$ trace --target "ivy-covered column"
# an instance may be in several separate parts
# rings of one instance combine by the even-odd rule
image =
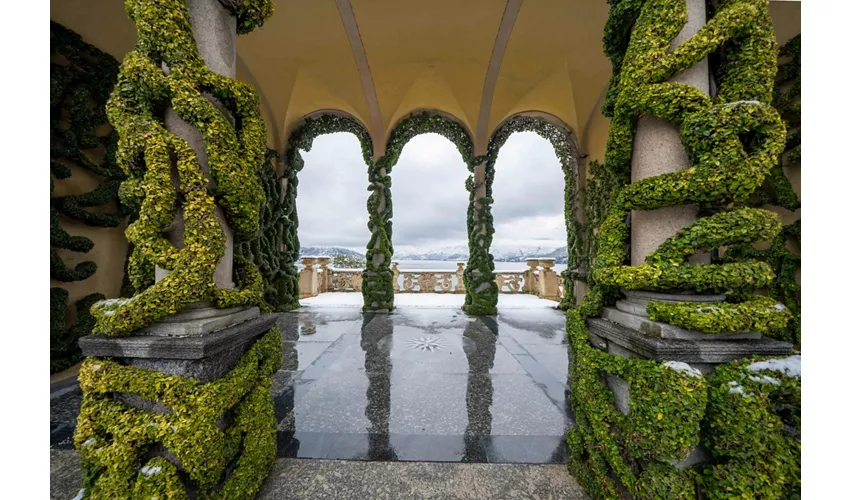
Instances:
[[[767,0],[721,0],[714,2],[704,26],[696,28],[691,11],[704,7],[689,0],[612,0],[603,40],[613,71],[603,111],[611,119],[604,165],[590,166],[595,179],[587,234],[593,235],[591,285],[579,308],[567,312],[570,365],[571,404],[576,424],[568,433],[569,468],[594,498],[788,498],[800,495],[800,356],[764,361],[767,356],[788,356],[794,346],[779,340],[792,317],[786,306],[755,291],[769,286],[775,277],[770,265],[743,251],[707,263],[693,262],[694,254],[773,240],[783,228],[776,212],[752,207],[754,195],[778,161],[785,142],[785,126],[771,103],[776,64],[776,45]],[[647,139],[637,145],[640,118],[651,115],[678,128],[678,135],[643,134],[671,152],[682,144],[692,165],[684,162],[638,180],[633,176],[644,167],[635,156],[653,154]],[[632,249],[629,265],[629,214],[693,206],[693,221],[678,230],[659,221],[650,231],[663,236],[653,249]],[[691,68],[699,68],[709,56],[716,89],[707,95],[705,86],[674,80]],[[636,229],[632,245],[650,242]]]
[[[496,315],[499,291],[495,281],[495,266],[493,258],[489,252],[494,233],[494,226],[491,208],[493,199],[489,193],[487,178],[488,156],[479,156],[472,159],[473,163],[472,175],[468,180],[467,190],[471,193],[467,217],[469,252],[469,262],[463,276],[466,291],[464,311],[474,315]]]
[[[398,156],[398,152],[394,157],[384,156],[370,163],[368,172],[370,196],[367,201],[367,209],[369,217],[368,226],[371,235],[366,252],[366,268],[363,272],[362,292],[364,299],[363,311],[390,311],[394,309],[394,289],[393,282],[394,274],[391,268],[391,260],[393,255],[392,236],[392,207],[390,170]]]
[[[236,75],[236,17],[217,0],[185,0],[198,53],[202,57],[207,68],[216,74],[233,79]],[[209,175],[209,163],[202,133],[179,116],[172,105],[165,109],[164,123],[166,129],[186,141],[194,151],[203,172]],[[215,284],[220,288],[233,288],[233,233],[220,207],[215,207],[215,216],[225,236],[224,254],[217,264],[214,276]],[[179,248],[185,246],[184,237],[183,209],[178,204],[173,222],[166,232],[170,242]],[[201,95],[210,101],[232,125],[233,119],[217,98],[207,93]],[[170,271],[156,266],[156,281],[163,279]],[[172,181],[179,187],[179,177],[176,170],[172,170]],[[216,189],[216,183],[213,179],[210,185],[211,189]],[[168,68],[164,64],[166,73]]]
[[[631,174],[632,182],[655,176],[687,169],[691,166],[687,151],[681,141],[679,128],[669,122],[652,115],[638,117],[634,138]],[[631,240],[631,261],[633,265],[643,264],[647,256],[664,241],[697,218],[697,205],[691,204],[644,211],[632,211]],[[706,0],[686,0],[687,22],[670,44],[672,50],[693,36],[706,22]],[[684,84],[698,90],[707,96],[709,92],[709,76],[708,59],[704,58],[692,66],[673,76],[669,81]],[[707,263],[707,255],[698,256],[700,262]]]
[[[74,438],[84,472],[82,498],[250,498],[256,495],[276,456],[276,422],[270,394],[271,376],[281,367],[281,343],[275,315],[259,315],[264,293],[262,274],[248,256],[231,257],[233,247],[257,239],[266,192],[260,174],[267,162],[266,129],[259,108],[259,97],[252,87],[233,79],[234,34],[250,32],[271,16],[274,6],[267,0],[126,0],[125,7],[139,34],[136,48],[125,57],[105,110],[119,136],[117,162],[127,177],[118,191],[123,202],[137,209],[140,216],[124,232],[135,248],[128,269],[136,294],[129,298],[100,301],[92,306],[96,333],[79,340],[85,359],[78,374],[83,398]],[[163,270],[151,286],[140,272],[152,264]]]

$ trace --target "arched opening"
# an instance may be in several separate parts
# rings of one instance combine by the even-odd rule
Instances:
[[[393,242],[394,252],[393,261],[399,263],[399,269],[403,271],[419,269],[455,273],[458,262],[466,262],[468,255],[468,246],[466,222],[466,210],[469,198],[463,186],[469,173],[457,147],[447,139],[435,133],[425,133],[412,138],[403,148],[397,164],[393,169]],[[418,290],[420,285],[413,285],[414,289]]]
[[[394,308],[395,293],[401,286],[398,282],[398,272],[391,269],[391,262],[395,253],[393,241],[393,197],[391,191],[391,173],[399,161],[402,151],[411,139],[419,135],[432,133],[443,136],[455,145],[463,163],[469,172],[473,170],[472,141],[469,132],[459,121],[443,112],[433,111],[421,111],[409,115],[399,121],[393,128],[389,136],[385,156],[374,161],[370,169],[371,195],[369,201],[371,238],[367,252],[366,266],[363,284],[364,310],[390,310]],[[467,208],[467,230],[469,234],[472,229]],[[441,278],[444,283],[450,283],[452,278],[447,274]],[[471,177],[467,177],[466,184],[467,190],[471,190]],[[429,276],[428,284],[432,283],[436,276]],[[465,300],[469,301],[468,287],[464,287],[467,292]],[[422,291],[434,291],[429,286]],[[464,274],[463,283],[467,282]]]
[[[298,195],[296,202],[300,255],[346,255],[363,260],[369,236],[367,224],[368,216],[365,209],[368,192],[361,188],[365,185],[367,165],[360,154],[360,143],[352,133],[336,132],[314,138],[312,150],[301,152],[305,167],[298,175]]]
[[[493,189],[497,168],[506,164],[507,185],[516,181],[528,189],[505,191],[506,201],[502,203],[503,217],[501,224],[508,224],[501,234],[526,235],[533,236],[528,243],[544,243],[551,248],[564,228],[566,234],[561,244],[550,250],[539,245],[531,251],[535,253],[543,251],[544,255],[531,255],[525,256],[554,258],[560,275],[558,286],[554,286],[551,279],[539,284],[541,296],[558,299],[563,310],[575,305],[574,281],[580,274],[584,264],[580,260],[582,240],[579,219],[580,203],[578,191],[579,182],[576,149],[570,130],[558,119],[545,113],[529,112],[512,116],[503,122],[490,137],[485,169],[486,196],[490,199],[494,198]],[[553,183],[543,169],[553,172],[556,165],[560,168],[565,183]],[[515,137],[518,150],[514,151],[512,146],[504,148],[509,139]],[[499,202],[494,200],[494,213],[499,214]],[[558,224],[556,214],[563,214],[562,224]],[[496,240],[496,254],[500,253],[498,246],[505,241]],[[502,152],[507,162],[497,162]],[[515,250],[513,258],[519,258]],[[497,226],[501,223],[494,217]]]
[[[329,247],[348,249],[360,257],[369,240],[368,213],[363,208],[367,195],[361,189],[370,169],[372,157],[372,142],[366,128],[352,116],[336,111],[326,111],[307,116],[290,134],[283,158],[281,181],[284,194],[281,251],[281,266],[284,270],[281,287],[284,291],[276,309],[289,310],[299,307],[298,300],[304,293],[297,265],[301,254],[302,234],[306,237],[304,241],[311,251],[324,254]],[[307,194],[298,202],[299,182],[306,181]],[[331,284],[326,273],[318,288],[328,288]],[[315,162],[316,167],[302,173],[306,162]],[[318,285],[312,281],[307,288],[307,294]]]
[[[561,166],[551,142],[531,130],[512,133],[500,150],[494,167],[498,173],[493,182],[493,212],[495,234],[490,250],[496,262],[497,269],[513,270],[523,270],[527,258],[541,257],[554,258],[556,273],[566,269],[567,241],[563,202],[564,184]]]

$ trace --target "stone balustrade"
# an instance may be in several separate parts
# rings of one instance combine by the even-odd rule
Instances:
[[[495,281],[499,289],[499,293],[510,294],[530,294],[557,301],[563,296],[565,288],[562,277],[553,270],[556,260],[549,258],[526,259],[528,269],[521,271],[495,271]],[[304,268],[299,272],[300,298],[306,298],[329,292],[362,292],[362,269],[344,269],[330,267],[330,256],[303,256],[302,261]],[[394,275],[393,284],[395,293],[446,293],[461,294],[465,293],[463,278],[465,263],[459,262],[455,271],[426,270],[411,269],[399,270],[397,262],[392,262],[392,270]]]

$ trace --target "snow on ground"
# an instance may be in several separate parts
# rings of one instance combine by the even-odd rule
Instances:
[[[461,308],[464,302],[464,294],[411,293],[400,293],[395,295],[395,308],[448,308],[457,309]],[[305,307],[339,308],[352,307],[361,308],[363,304],[363,295],[358,292],[330,292],[320,294],[315,297],[301,299],[300,303]],[[552,308],[557,307],[558,302],[539,298],[533,295],[515,294],[504,294],[499,296],[498,309],[529,309]]]

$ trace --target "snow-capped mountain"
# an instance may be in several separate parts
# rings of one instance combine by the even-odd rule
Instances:
[[[300,249],[300,256],[325,256],[332,257],[336,255],[343,255],[365,259],[365,255],[356,251],[351,250],[347,248],[337,247],[324,247],[302,246]]]
[[[462,262],[468,260],[468,246],[450,246],[438,248],[429,248],[408,246],[396,247],[393,257],[393,261],[408,260],[419,260],[452,261]],[[505,246],[499,247],[491,247],[491,253],[496,261],[503,262],[523,262],[528,258],[536,257],[553,258],[560,264],[567,262],[567,251],[566,246],[557,248],[535,247],[513,247]],[[363,253],[340,247],[319,247],[303,246],[300,251],[301,256],[327,256],[332,257],[339,254],[361,258],[365,258]]]

